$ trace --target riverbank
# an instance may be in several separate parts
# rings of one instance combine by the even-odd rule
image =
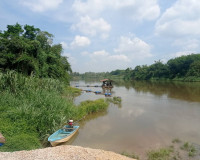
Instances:
[[[49,145],[47,138],[53,133],[57,130],[63,127],[67,120],[72,119],[75,121],[79,120],[91,113],[98,112],[104,110],[108,107],[108,103],[104,99],[100,99],[95,101],[86,101],[77,106],[73,102],[73,97],[81,93],[80,89],[75,89],[65,85],[65,84],[58,80],[47,78],[42,79],[37,77],[32,76],[28,77],[18,73],[12,71],[7,73],[0,73],[0,132],[5,136],[6,142],[1,148],[0,146],[0,151],[10,151],[31,150],[45,147]]]
[[[46,148],[27,151],[7,152],[0,152],[0,159],[3,160],[45,160],[92,160],[135,160],[128,157],[109,151],[106,151],[98,149],[85,148],[78,146],[62,145],[64,146],[50,147]]]

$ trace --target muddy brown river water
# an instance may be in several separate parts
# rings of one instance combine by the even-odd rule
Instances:
[[[69,143],[73,145],[108,150],[120,153],[124,152],[135,153],[139,155],[145,154],[147,151],[168,145],[176,138],[186,141],[200,144],[200,83],[166,82],[122,82],[115,82],[114,87],[111,92],[113,96],[119,96],[123,99],[121,105],[110,104],[109,108],[105,111],[100,113],[91,115],[79,123],[80,129],[78,133]],[[98,81],[71,81],[71,86],[79,85],[81,89],[90,89],[93,91],[102,91],[102,88],[98,87],[83,87],[88,85],[93,86],[102,84]],[[87,100],[93,100],[101,98],[107,98],[103,95],[96,95],[91,92],[83,92],[80,96],[75,99],[75,103],[78,104],[82,101]]]

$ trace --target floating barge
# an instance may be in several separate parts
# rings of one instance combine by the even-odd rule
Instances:
[[[109,79],[102,79],[104,80],[100,80],[103,84],[102,83],[102,88],[113,88],[113,84],[112,86],[113,80]]]

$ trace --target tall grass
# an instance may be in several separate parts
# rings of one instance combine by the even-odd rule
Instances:
[[[10,151],[26,149],[32,149],[39,148],[47,144],[47,139],[49,135],[59,128],[70,118],[77,120],[82,118],[88,114],[98,111],[107,107],[109,105],[103,101],[105,100],[98,100],[95,102],[86,102],[78,106],[74,106],[70,93],[73,93],[72,88],[65,87],[64,84],[57,80],[51,79],[40,79],[32,76],[30,77],[26,77],[18,73],[12,71],[5,74],[0,73],[0,130],[5,137],[7,141],[4,146],[0,148],[0,151]],[[75,94],[79,93],[76,89]],[[67,95],[65,96],[62,95],[67,93]]]
[[[80,105],[74,108],[73,107],[74,111],[73,113],[74,113],[73,117],[77,117],[74,119],[77,120],[81,119],[89,114],[95,113],[106,109],[108,107],[108,103],[103,99],[99,99],[94,101],[88,100],[80,103]]]
[[[158,150],[153,150],[148,152],[147,154],[148,156],[148,160],[169,160],[170,158],[170,154],[174,151],[170,148],[162,148]]]

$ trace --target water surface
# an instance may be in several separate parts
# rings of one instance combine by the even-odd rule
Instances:
[[[80,122],[80,129],[78,134],[74,139],[70,141],[71,144],[86,147],[108,150],[120,153],[124,152],[124,151],[132,153],[133,152],[141,155],[152,149],[162,147],[170,144],[173,139],[178,138],[184,141],[194,142],[200,144],[200,83],[190,83],[154,82],[132,82],[128,83],[122,82],[116,82],[112,91],[113,96],[120,96],[122,99],[122,105],[117,105],[111,104],[106,111],[88,116],[86,119]],[[88,85],[92,86],[101,84],[99,82],[87,81],[79,81],[77,82],[71,82],[71,86],[79,85],[83,89],[90,89],[93,91],[102,91],[102,88],[88,87],[82,87]],[[96,95],[93,93],[89,93],[83,92],[82,95],[75,99],[75,103],[78,104],[82,101],[90,99],[93,100],[106,97],[103,95]]]

